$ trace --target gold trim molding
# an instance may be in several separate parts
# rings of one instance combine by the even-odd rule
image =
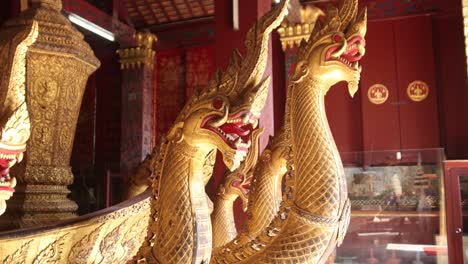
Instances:
[[[156,53],[153,49],[153,43],[157,41],[157,37],[153,34],[145,32],[137,32],[134,37],[136,43],[136,47],[121,49],[117,51],[120,57],[119,61],[121,65],[121,69],[131,69],[138,68],[143,65],[153,68],[154,64],[154,57]]]
[[[315,26],[316,22],[320,16],[324,16],[324,12],[319,8],[313,5],[308,5],[304,7],[300,6],[290,8],[290,12],[279,28],[276,30],[279,34],[282,45],[283,50],[285,51],[290,48],[298,47],[301,41],[303,40],[307,41]],[[296,3],[297,6],[301,4]],[[293,5],[293,2],[290,4]],[[296,10],[298,11],[291,11]]]

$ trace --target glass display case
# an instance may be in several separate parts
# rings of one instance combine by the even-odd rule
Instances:
[[[447,223],[447,235],[448,245],[449,263],[468,263],[468,161],[451,160],[444,162],[444,180],[445,192]]]
[[[421,149],[419,150],[407,150],[351,153],[341,153],[347,178],[349,196],[352,204],[352,215],[348,233],[342,246],[337,249],[335,263],[412,263],[416,264],[443,263],[448,263],[445,211],[443,175],[443,169],[444,153],[442,149]]]

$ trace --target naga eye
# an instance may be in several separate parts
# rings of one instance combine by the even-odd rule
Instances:
[[[218,110],[222,108],[223,104],[223,100],[222,100],[218,98],[214,99],[214,100],[212,104],[214,108]]]
[[[333,38],[334,41],[337,42],[341,42],[343,38],[339,35],[334,35]]]

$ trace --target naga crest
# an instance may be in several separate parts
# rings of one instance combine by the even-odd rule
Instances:
[[[270,81],[269,77],[263,78],[267,63],[269,34],[279,25],[287,12],[287,7],[289,0],[284,1],[263,17],[249,30],[246,40],[247,52],[244,59],[236,50],[232,56],[229,65],[224,73],[216,72],[206,88],[199,92],[195,92],[189,100],[177,118],[175,124],[169,131],[168,139],[177,142],[185,141],[189,145],[199,148],[216,148],[222,153],[224,162],[231,171],[237,168],[245,157],[252,142],[251,133],[257,128],[258,120],[267,98]]]
[[[243,205],[243,210],[246,211],[248,204],[248,196],[250,189],[250,185],[253,175],[254,168],[258,160],[259,148],[258,141],[265,129],[261,128],[256,130],[252,134],[252,147],[247,156],[245,160],[241,164],[238,169],[233,172],[229,173],[225,178],[224,183],[219,186],[219,190],[218,194],[227,198],[230,197],[230,199],[234,201],[237,197],[241,198]]]
[[[308,42],[302,41],[298,54],[298,62],[291,79],[293,83],[301,82],[305,77],[316,78],[318,82],[326,82],[324,94],[327,92],[331,85],[343,80],[348,81],[348,89],[351,96],[353,96],[357,90],[360,77],[361,69],[359,62],[365,53],[365,41],[364,37],[367,30],[367,12],[365,8],[358,16],[358,0],[351,0],[349,1],[343,1],[339,9],[332,6],[329,9],[324,23],[317,22]]]
[[[0,177],[0,215],[4,213],[6,206],[5,200],[8,200],[13,194],[16,183],[16,179],[10,177],[9,170],[15,163],[21,161],[26,147],[26,143],[30,136],[30,121],[26,103],[26,91],[25,87],[26,79],[26,56],[29,46],[33,44],[37,38],[38,34],[38,23],[34,22],[30,31],[20,31],[13,29],[6,31],[4,36],[0,36],[0,57],[2,60],[0,67],[1,80],[0,85]]]

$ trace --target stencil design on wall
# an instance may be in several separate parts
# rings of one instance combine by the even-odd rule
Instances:
[[[414,81],[408,85],[407,90],[407,94],[410,99],[415,102],[419,102],[423,101],[428,97],[429,93],[429,86],[425,82],[417,80],[418,81]]]
[[[387,87],[385,85],[381,84],[373,84],[368,90],[368,98],[371,103],[379,105],[380,104],[382,104],[386,102],[389,96],[389,91]]]

